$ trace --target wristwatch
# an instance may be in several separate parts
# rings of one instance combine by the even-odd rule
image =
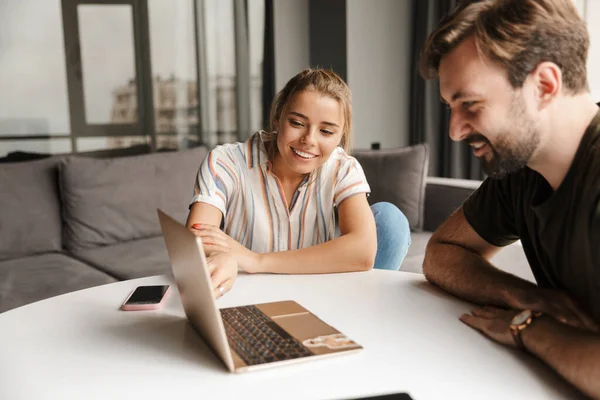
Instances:
[[[513,317],[510,326],[510,330],[517,347],[526,350],[521,337],[521,332],[527,328],[532,322],[536,318],[542,315],[542,312],[535,312],[531,310],[524,310],[519,313]]]

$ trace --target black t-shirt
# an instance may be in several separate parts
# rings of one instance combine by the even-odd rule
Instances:
[[[489,243],[498,246],[504,246],[520,238],[532,271],[539,286],[560,289],[569,294],[600,323],[600,111],[591,122],[582,139],[571,166],[560,186],[554,192],[543,176],[527,167],[500,180],[487,179],[463,204],[465,217],[474,230]]]

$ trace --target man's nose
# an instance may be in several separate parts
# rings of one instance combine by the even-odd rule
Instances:
[[[465,119],[461,117],[460,113],[452,112],[450,118],[449,131],[449,135],[452,140],[458,142],[463,140],[467,138],[471,132],[471,127]]]

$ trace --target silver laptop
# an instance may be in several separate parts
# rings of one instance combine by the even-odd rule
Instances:
[[[362,347],[294,301],[284,301],[218,309],[213,294],[213,289],[207,267],[207,262],[201,240],[184,226],[161,211],[157,210],[177,286],[186,315],[191,324],[231,372],[242,372],[360,351]]]

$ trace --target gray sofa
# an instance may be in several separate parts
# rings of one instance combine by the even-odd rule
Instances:
[[[422,265],[426,245],[434,230],[480,185],[480,181],[463,180],[444,178],[428,177],[426,182],[425,215],[424,230],[420,232],[413,232],[411,236],[412,242],[407,255],[401,267],[402,271],[422,273]],[[516,242],[502,249],[491,260],[494,265],[500,269],[534,283],[535,279],[527,261],[520,242]]]
[[[0,164],[0,312],[64,293],[127,279],[170,273],[168,258],[156,216],[156,208],[160,208],[181,221],[185,220],[197,168],[208,152],[204,147],[184,151],[112,158],[96,158],[76,156],[56,156],[41,160]],[[372,189],[371,201],[390,201],[398,205],[406,214],[413,230],[412,244],[401,270],[420,273],[426,243],[432,232],[473,190],[477,183],[427,178],[427,147],[422,145],[398,150],[359,151],[355,154],[363,166]],[[532,279],[523,255],[517,244],[501,254],[501,260],[512,273]]]

